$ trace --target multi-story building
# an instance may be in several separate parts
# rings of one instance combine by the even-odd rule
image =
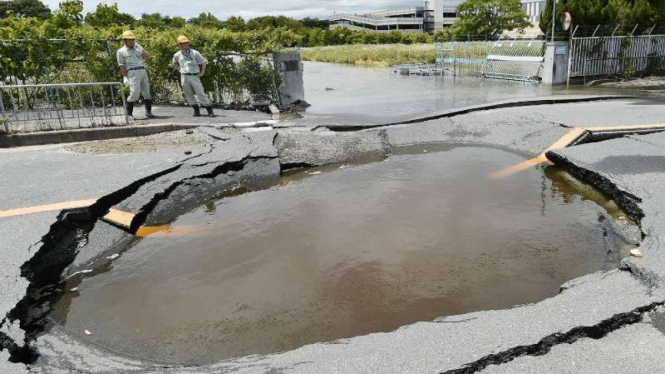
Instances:
[[[332,22],[330,28],[345,27],[352,29],[365,30],[380,32],[398,31],[414,33],[427,32],[431,33],[446,27],[450,27],[457,19],[457,7],[464,0],[426,0],[423,7],[411,7],[387,10],[363,14],[335,14],[328,19]],[[522,0],[523,8],[532,23],[537,24],[540,19],[540,15],[545,7],[545,1],[539,0]]]
[[[540,21],[541,15],[545,9],[546,1],[540,0],[522,0],[522,7],[525,12],[528,16],[529,20],[532,24],[537,25]]]

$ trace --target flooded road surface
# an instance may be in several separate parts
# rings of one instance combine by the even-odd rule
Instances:
[[[313,106],[307,109],[306,117],[335,119],[335,122],[368,123],[385,123],[414,118],[436,111],[489,103],[501,100],[521,98],[530,99],[539,96],[582,94],[616,93],[616,90],[589,89],[581,87],[555,87],[515,81],[467,77],[435,76],[402,76],[393,72],[388,68],[372,68],[335,64],[312,62],[305,62],[304,79],[306,100]]]
[[[107,271],[84,280],[75,292],[68,292],[56,306],[53,318],[84,339],[125,354],[167,362],[200,363],[244,355],[289,350],[306,344],[396,329],[403,325],[471,311],[500,309],[555,296],[563,282],[590,272],[615,267],[619,260],[618,247],[604,236],[599,217],[605,209],[571,191],[562,172],[546,172],[537,167],[503,180],[488,180],[487,175],[503,167],[523,161],[524,157],[501,150],[477,147],[410,149],[417,154],[398,154],[380,162],[315,169],[284,176],[279,186],[213,201],[173,222],[174,231],[142,239],[119,257]],[[600,196],[593,196],[595,202],[612,205]]]

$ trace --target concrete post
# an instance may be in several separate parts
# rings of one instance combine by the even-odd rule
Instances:
[[[567,81],[569,58],[569,44],[566,42],[551,42],[547,44],[546,48],[542,78],[542,83],[546,85],[556,85],[565,84]]]
[[[306,107],[304,88],[303,67],[299,50],[294,52],[274,53],[273,57],[275,69],[281,80],[280,84],[278,88],[280,99],[280,108],[287,108],[296,105],[302,107]],[[305,105],[297,105],[301,103]]]

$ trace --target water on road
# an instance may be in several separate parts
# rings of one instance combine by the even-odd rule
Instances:
[[[465,312],[506,308],[519,304],[535,302],[557,294],[562,283],[587,273],[615,267],[625,249],[608,242],[598,218],[605,210],[585,197],[575,194],[561,172],[544,172],[543,168],[532,168],[505,180],[490,180],[487,175],[509,164],[521,162],[525,157],[489,147],[416,147],[382,161],[355,165],[337,165],[284,175],[280,184],[269,188],[209,202],[172,223],[173,230],[140,240],[120,256],[108,269],[77,284],[79,290],[64,294],[51,317],[82,338],[122,353],[165,362],[201,363],[232,357],[289,350],[306,344],[393,330],[407,324]],[[596,203],[612,205],[604,197],[594,196]]]
[[[306,100],[313,105],[307,111],[306,116],[321,121],[326,119],[338,122],[363,123],[383,123],[409,119],[438,111],[518,98],[529,99],[540,96],[606,93],[610,91],[591,90],[580,87],[552,87],[533,83],[494,79],[484,79],[471,77],[433,76],[404,76],[394,73],[389,68],[370,68],[328,63],[304,62],[304,79]]]

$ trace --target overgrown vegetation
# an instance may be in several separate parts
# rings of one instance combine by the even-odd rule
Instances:
[[[360,66],[379,67],[385,67],[398,64],[423,63],[434,63],[436,58],[435,45],[431,43],[427,44],[397,45],[373,45],[333,46],[306,48],[301,50],[303,58],[310,61],[341,63],[352,64]]]
[[[0,80],[5,84],[31,84],[69,82],[107,82],[120,81],[114,52],[123,45],[118,38],[127,26],[117,25],[95,27],[87,23],[82,16],[82,2],[77,0],[63,1],[51,16],[45,19],[8,16],[0,21]],[[154,99],[163,102],[172,100],[174,92],[178,91],[178,75],[171,67],[172,58],[177,49],[175,42],[178,35],[185,34],[194,42],[194,46],[209,59],[210,65],[202,81],[207,90],[216,94],[219,102],[245,103],[247,92],[254,101],[269,101],[274,99],[274,89],[276,77],[272,68],[264,60],[271,52],[294,42],[294,36],[288,33],[270,33],[255,31],[237,32],[188,24],[180,28],[168,28],[157,30],[142,26],[134,30],[141,44],[154,55],[148,66]],[[85,18],[105,25],[110,15],[97,12]]]
[[[601,25],[613,28],[617,25],[623,25],[628,26],[641,25],[643,30],[661,24],[665,21],[665,0],[558,0],[557,5],[557,20],[561,18],[564,12],[571,13],[574,25],[591,26]],[[553,0],[547,0],[543,14],[548,16],[541,17],[540,28],[544,33],[551,33]],[[557,34],[562,33],[561,26],[557,21],[556,29]]]

